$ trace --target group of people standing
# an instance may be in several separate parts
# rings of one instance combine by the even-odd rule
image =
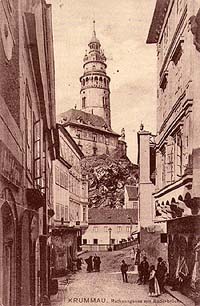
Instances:
[[[158,258],[157,267],[154,266],[156,265],[150,265],[150,267],[146,257],[147,256],[144,256],[142,261],[141,262],[138,266],[138,273],[139,275],[138,284],[145,284],[148,280],[149,282],[149,295],[152,296],[157,296],[163,293],[164,293],[164,287],[167,273],[167,269],[166,262],[160,257]]]
[[[101,261],[100,257],[95,254],[95,256],[94,257],[90,256],[89,257],[85,259],[85,261],[87,265],[87,272],[100,272],[100,269]]]
[[[154,266],[156,265],[149,265],[147,258],[144,251],[141,252],[138,248],[135,252],[134,247],[131,251],[131,252],[132,265],[135,266],[134,265],[138,267],[138,273],[139,277],[137,281],[138,285],[145,284],[149,281],[149,295],[152,296],[158,296],[163,293],[164,293],[164,287],[166,279],[167,271],[167,266],[165,261],[160,257],[157,260],[157,267]],[[121,270],[123,282],[128,282],[127,272],[128,270],[128,265],[123,259],[121,266]],[[139,261],[142,253],[143,257],[142,261]]]

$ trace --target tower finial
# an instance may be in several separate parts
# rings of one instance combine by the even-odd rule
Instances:
[[[95,20],[93,20],[93,33],[96,38],[95,24]]]

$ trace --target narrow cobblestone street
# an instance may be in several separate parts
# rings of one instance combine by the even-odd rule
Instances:
[[[137,278],[138,276],[131,266],[129,267],[128,278],[129,283],[123,283],[119,269],[122,258],[124,258],[126,262],[130,264],[130,256],[129,258],[130,247],[122,251],[110,252],[100,252],[97,254],[101,256],[102,265],[100,273],[96,272],[90,273],[86,273],[86,266],[83,264],[82,271],[74,273],[69,279],[69,284],[64,288],[61,286],[57,295],[52,298],[52,306],[79,305],[109,305],[107,306],[114,305],[122,306],[139,305],[147,306],[154,305],[163,305],[167,306],[173,304],[179,306],[184,305],[166,293],[159,297],[155,298],[148,296],[148,285],[140,285],[136,284]],[[82,256],[83,259],[90,255],[94,255],[94,253],[87,253]]]

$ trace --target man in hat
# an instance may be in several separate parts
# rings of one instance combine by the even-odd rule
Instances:
[[[142,261],[140,265],[141,276],[141,280],[143,284],[147,284],[146,283],[149,277],[149,263],[147,262],[147,258],[148,257],[144,256]]]
[[[156,278],[157,278],[160,289],[160,292],[163,293],[164,293],[164,287],[165,277],[167,272],[167,268],[162,258],[160,257],[156,260],[158,260],[156,274]]]
[[[121,269],[121,270],[123,281],[124,282],[128,283],[127,273],[128,269],[128,266],[124,260],[122,260]]]

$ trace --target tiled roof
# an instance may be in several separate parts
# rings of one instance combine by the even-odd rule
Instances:
[[[91,128],[96,128],[105,132],[106,131],[116,135],[119,136],[119,135],[112,130],[107,124],[103,118],[99,116],[85,112],[81,110],[73,109],[71,109],[67,111],[58,115],[57,120],[60,124],[67,125],[71,123],[78,124],[78,125],[87,126]]]
[[[129,199],[130,200],[138,200],[138,190],[137,186],[126,185],[125,187],[127,191]]]
[[[136,209],[121,209],[97,208],[90,208],[88,214],[88,223],[91,224],[130,224],[130,217],[132,221],[132,224],[137,224],[138,222],[138,210]]]

